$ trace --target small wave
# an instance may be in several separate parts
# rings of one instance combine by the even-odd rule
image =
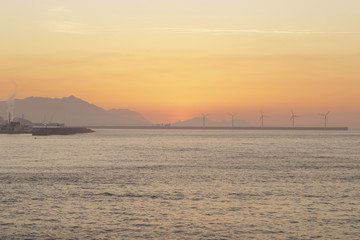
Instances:
[[[96,195],[109,196],[115,196],[117,195],[112,193],[106,192],[102,193]]]
[[[31,200],[38,201],[43,201],[44,199],[45,198],[38,197],[35,197],[31,198]]]
[[[0,226],[15,226],[15,224],[13,223],[6,223],[0,222]]]
[[[313,195],[304,195],[304,197],[309,198],[321,198],[321,196]]]
[[[117,194],[108,192],[104,192],[104,193],[95,194],[95,195],[100,196],[112,197],[123,198],[148,198],[155,199],[160,197],[156,195],[139,194],[128,193],[124,194]]]
[[[183,152],[191,151],[192,152],[205,151],[204,149],[198,148],[177,148],[175,149],[174,150],[174,151]]]
[[[229,196],[244,197],[260,197],[260,194],[248,193],[229,193]]]
[[[158,226],[156,224],[152,224],[138,223],[134,223],[136,224],[132,224],[132,226],[139,227],[151,227]]]

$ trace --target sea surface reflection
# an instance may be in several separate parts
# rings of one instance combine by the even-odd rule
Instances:
[[[180,239],[358,239],[360,235],[360,131],[284,131],[138,130],[97,130],[97,132],[83,135],[35,137],[28,135],[0,135],[0,239],[129,239],[133,238]]]

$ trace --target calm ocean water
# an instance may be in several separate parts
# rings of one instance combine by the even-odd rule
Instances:
[[[28,135],[0,135],[0,239],[184,239],[360,239],[360,131],[329,132],[319,131],[244,131],[136,130],[97,130],[97,132],[83,135],[36,137]]]

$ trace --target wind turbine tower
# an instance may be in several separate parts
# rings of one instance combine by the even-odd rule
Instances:
[[[292,127],[295,128],[295,118],[298,118],[300,116],[295,115],[293,111],[291,111],[292,115],[291,114],[290,122],[292,119]]]
[[[329,111],[325,114],[322,114],[320,115],[324,117],[324,128],[327,128],[327,120],[328,122],[327,118],[330,112]]]
[[[264,115],[262,111],[261,114],[259,121],[261,121],[261,126],[263,129],[264,125],[264,118],[269,116]]]
[[[232,117],[232,127],[234,127],[234,119],[237,114],[238,116],[238,113],[233,114],[231,113],[228,114]]]
[[[210,114],[207,114],[201,113],[203,118],[203,127],[205,127],[206,117]]]

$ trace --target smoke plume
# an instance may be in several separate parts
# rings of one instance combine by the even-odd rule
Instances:
[[[17,94],[17,86],[15,82],[14,81],[15,93],[10,96],[7,102],[8,108],[8,113],[10,116],[10,121],[13,121],[14,117],[15,102],[15,98]]]

